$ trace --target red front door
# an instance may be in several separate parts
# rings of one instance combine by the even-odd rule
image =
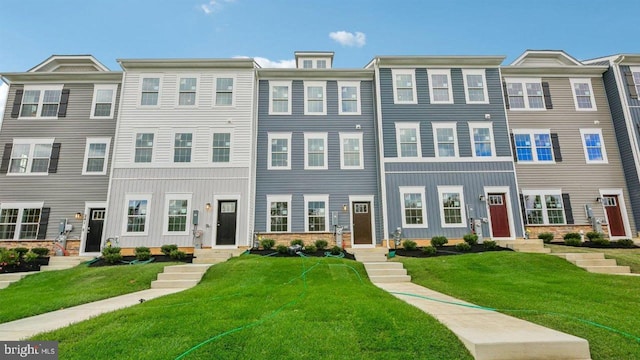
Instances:
[[[372,244],[371,219],[370,202],[353,202],[352,208],[353,214],[353,230],[352,234],[353,238],[353,244],[356,245]]]
[[[506,202],[504,193],[500,193],[498,194],[488,194],[487,200],[489,207],[489,211],[491,219],[491,228],[493,237],[502,238],[506,238],[511,236]]]
[[[624,225],[617,195],[603,195],[602,202],[605,208],[607,216],[607,220],[609,225],[609,236],[626,236]]]

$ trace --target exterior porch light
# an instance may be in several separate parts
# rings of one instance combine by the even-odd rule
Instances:
[[[348,206],[347,204],[343,204],[342,209],[343,212],[347,212],[348,210]]]
[[[84,214],[80,212],[76,212],[78,213],[75,213],[75,219],[78,220],[83,220],[84,218]]]
[[[211,202],[210,204],[209,202],[205,204],[205,209],[206,211],[210,211],[212,207]]]
[[[479,200],[481,201],[485,201],[485,197],[482,193],[480,196],[479,194]]]

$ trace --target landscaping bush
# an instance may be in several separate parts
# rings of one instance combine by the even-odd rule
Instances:
[[[437,254],[437,250],[435,247],[431,246],[427,246],[422,248],[422,252],[427,256],[433,256]]]
[[[161,246],[161,252],[165,255],[170,256],[171,252],[178,250],[178,246],[175,244],[167,244]]]
[[[306,245],[304,248],[304,252],[307,253],[315,253],[317,251],[317,247],[315,245],[311,244],[310,245]]]
[[[477,234],[469,233],[470,234],[465,234],[463,237],[464,242],[470,245],[476,245],[477,243],[478,238]]]
[[[264,248],[262,249],[268,250],[272,249],[275,245],[275,240],[273,239],[263,239],[260,241],[260,245]]]
[[[180,260],[186,258],[186,253],[182,251],[175,249],[176,250],[172,250],[169,255],[171,259]]]
[[[404,249],[409,251],[414,250],[417,248],[417,245],[415,241],[409,240],[404,240],[402,243],[402,245]]]
[[[145,261],[150,259],[151,255],[150,249],[147,247],[136,247],[135,250],[135,255],[137,260],[141,261]]]
[[[120,247],[105,247],[102,252],[103,257],[106,263],[111,264],[115,264],[122,260],[121,249]]]
[[[462,252],[470,251],[472,246],[465,242],[463,242],[455,245],[456,250]]]
[[[276,248],[277,252],[281,254],[286,254],[288,251],[288,247],[286,245],[280,244],[276,246]]]
[[[432,246],[437,247],[442,246],[447,243],[448,243],[448,239],[444,236],[434,236],[430,241]]]
[[[338,246],[334,246],[330,249],[330,253],[333,255],[340,255],[338,254],[342,253],[342,249]]]
[[[496,241],[490,240],[485,240],[483,243],[484,248],[487,250],[493,250],[497,248],[497,244]]]
[[[635,245],[633,241],[634,240],[628,239],[621,239],[616,241],[616,243],[619,245],[617,246],[628,248],[633,248]]]
[[[564,240],[571,239],[576,239],[581,240],[581,235],[579,233],[573,232],[572,233],[568,233],[564,235]]]
[[[28,263],[32,262],[39,257],[39,255],[31,251],[30,251],[25,254],[24,254],[23,258],[26,263]]]
[[[569,237],[571,238],[565,238],[564,243],[569,246],[581,246],[582,243],[580,238],[575,238]]]
[[[610,245],[610,240],[603,237],[596,237],[592,239],[590,239],[592,243],[596,245],[605,247]]]
[[[19,256],[21,259],[29,250],[29,249],[24,247],[17,247],[13,249]]]
[[[19,262],[20,258],[18,253],[13,249],[7,250],[3,248],[0,251],[0,266],[13,265],[17,264]]]
[[[291,247],[292,246],[299,245],[301,246],[304,246],[304,241],[301,239],[295,239],[290,242]]]
[[[593,231],[591,231],[586,233],[586,237],[590,240],[588,241],[593,241],[600,238],[604,238],[604,234],[599,232]]]
[[[49,249],[47,248],[41,247],[37,247],[30,250],[32,251],[32,252],[42,257],[47,256],[49,253]]]
[[[549,232],[543,232],[538,235],[538,239],[544,240],[542,241],[545,243],[550,243],[554,238],[554,234]]]
[[[323,239],[320,239],[315,241],[315,245],[318,250],[323,250],[327,248],[328,244],[328,242],[327,241]]]

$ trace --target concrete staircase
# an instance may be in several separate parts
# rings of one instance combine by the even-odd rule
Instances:
[[[45,271],[62,270],[72,268],[86,261],[92,260],[94,257],[78,256],[51,256],[49,260],[49,264],[41,267],[41,271]]]
[[[549,253],[552,251],[548,248],[545,248],[542,240],[538,239],[525,239],[527,240],[520,239],[515,240],[502,240],[498,241],[498,245],[506,247],[518,252],[533,253]]]
[[[611,274],[628,275],[631,273],[629,266],[619,266],[615,259],[605,259],[604,254],[602,253],[552,253],[551,255],[560,257],[590,272],[597,273]]]
[[[387,262],[386,254],[388,253],[388,249],[384,248],[375,248],[373,249],[353,249],[349,250],[355,255],[356,260],[363,263],[370,279],[374,283],[394,283],[411,282],[411,277],[407,273],[406,269],[404,269],[403,264],[399,262]]]
[[[24,273],[8,273],[0,274],[0,289],[2,289],[8,287],[11,283],[16,282],[27,276],[27,275],[31,273],[22,272]]]
[[[186,289],[197,285],[204,274],[213,264],[184,264],[186,265],[165,266],[163,273],[159,273],[157,279],[151,283],[151,289]]]
[[[193,264],[215,264],[223,262],[229,259],[234,256],[239,256],[245,250],[239,249],[226,249],[222,250],[216,249],[194,249],[194,255]]]

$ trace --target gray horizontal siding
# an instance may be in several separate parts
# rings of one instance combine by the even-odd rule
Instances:
[[[489,171],[502,172],[513,172],[514,168],[512,161],[504,161],[500,162],[418,162],[396,163],[385,163],[385,172],[468,172],[485,172]]]

